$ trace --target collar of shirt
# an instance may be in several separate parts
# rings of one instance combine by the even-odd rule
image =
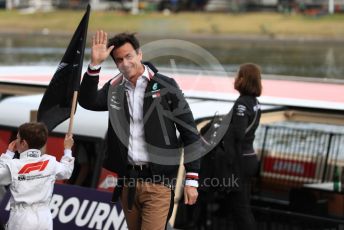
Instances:
[[[36,149],[29,149],[21,153],[20,154],[20,159],[25,158],[37,158],[41,156],[41,151]]]
[[[150,77],[149,77],[150,75],[148,69],[148,67],[144,65],[143,64],[144,70],[143,74],[139,77],[138,77],[137,81],[139,81],[141,79],[145,79],[149,81],[150,81]],[[126,88],[134,88],[133,84],[127,79],[124,76],[123,78],[123,82]]]

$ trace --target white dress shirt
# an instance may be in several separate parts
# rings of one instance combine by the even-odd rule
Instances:
[[[149,75],[148,68],[144,66],[145,70],[143,74],[137,80],[135,87],[131,82],[124,78],[125,89],[127,98],[130,118],[130,131],[128,151],[128,159],[130,164],[140,165],[149,163],[149,155],[147,151],[145,139],[144,127],[143,120],[143,105],[145,92],[149,79],[150,81]]]

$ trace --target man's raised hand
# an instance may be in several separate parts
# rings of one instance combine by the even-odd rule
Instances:
[[[111,47],[107,48],[107,43],[108,39],[107,37],[107,33],[102,30],[96,32],[92,39],[91,56],[91,65],[94,66],[99,65],[107,58],[114,47],[115,46],[109,46]]]

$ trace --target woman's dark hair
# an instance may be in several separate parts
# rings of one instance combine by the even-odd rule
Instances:
[[[234,88],[239,91],[241,95],[248,95],[257,97],[261,95],[262,91],[261,76],[261,69],[258,65],[251,63],[246,63],[240,66],[239,71],[234,83]]]
[[[29,150],[30,149],[41,149],[45,144],[47,140],[48,134],[48,130],[45,124],[38,122],[31,122],[29,123],[25,123],[20,126],[18,130],[19,137],[27,142]]]
[[[112,56],[113,50],[114,50],[122,46],[126,43],[130,43],[136,52],[138,52],[139,47],[140,49],[140,44],[138,40],[135,36],[135,33],[120,33],[109,39],[107,46],[107,47],[114,46],[114,48],[110,54],[114,60],[114,57]]]

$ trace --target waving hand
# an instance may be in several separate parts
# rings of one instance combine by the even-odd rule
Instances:
[[[99,65],[107,58],[114,47],[115,46],[109,46],[111,47],[107,48],[107,43],[108,39],[107,37],[107,33],[101,30],[96,32],[92,39],[91,56],[91,64],[92,66]]]

